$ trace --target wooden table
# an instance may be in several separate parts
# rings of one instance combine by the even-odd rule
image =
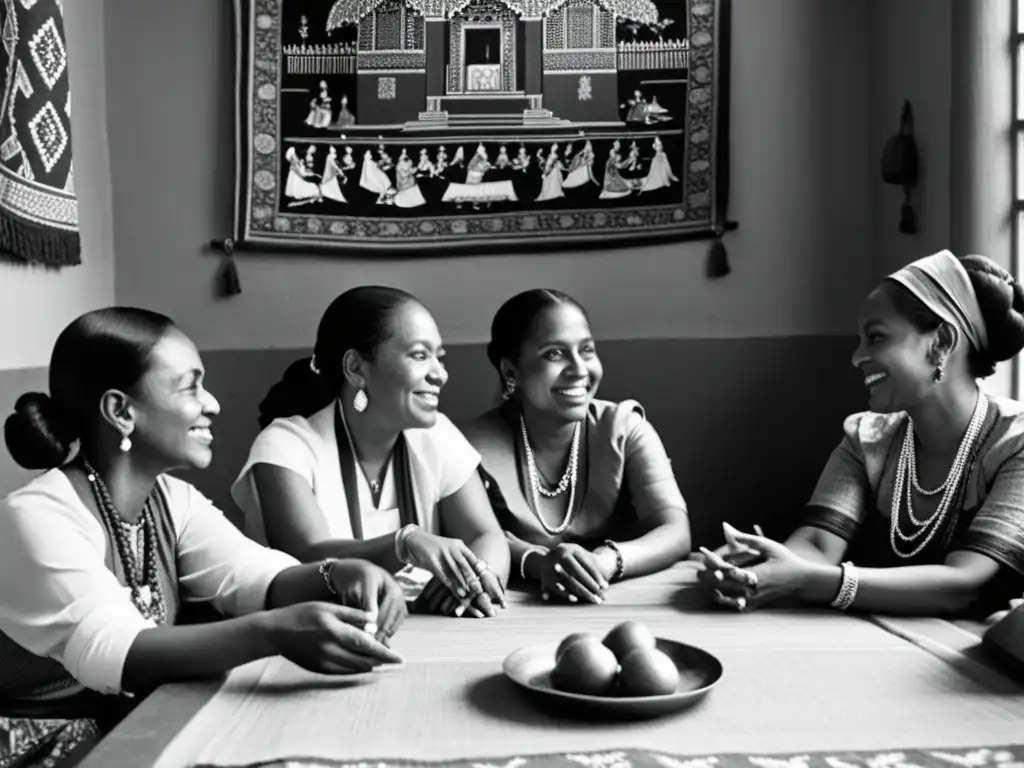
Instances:
[[[494,619],[480,620],[412,616],[393,642],[408,660],[406,668],[377,675],[357,684],[308,673],[278,657],[243,666],[223,680],[165,686],[155,692],[97,747],[82,768],[189,765],[199,758],[236,765],[300,754],[350,760],[396,758],[451,759],[613,748],[650,748],[682,755],[990,746],[1024,742],[1024,687],[979,662],[976,633],[939,619],[877,619],[825,610],[763,611],[739,615],[708,606],[692,587],[693,569],[682,565],[664,573],[614,586],[604,606],[546,604],[530,594],[510,593],[510,608]],[[604,632],[629,618],[645,622],[655,634],[706,648],[724,662],[724,678],[701,704],[668,718],[627,724],[591,722],[542,706],[503,677],[500,662],[513,649],[528,643],[554,641],[573,631]]]

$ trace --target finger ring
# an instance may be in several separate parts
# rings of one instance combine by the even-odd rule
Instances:
[[[489,565],[485,560],[479,559],[474,563],[473,567],[477,574],[482,576],[486,573],[492,571]]]
[[[756,590],[758,583],[758,579],[757,574],[751,571],[746,571],[747,576],[748,584]]]
[[[565,573],[564,569],[560,563],[556,563],[553,567],[553,570],[558,573]]]
[[[736,610],[741,612],[745,610],[746,606],[746,598],[742,596],[734,599]]]

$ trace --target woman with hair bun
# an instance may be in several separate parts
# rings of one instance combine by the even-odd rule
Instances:
[[[1004,606],[1024,590],[1024,408],[1018,401],[985,395],[977,380],[993,373],[998,362],[1014,358],[1024,347],[1024,288],[1006,271],[983,256],[957,257],[946,250],[914,262],[884,279],[865,300],[859,318],[859,343],[851,361],[865,380],[870,410],[847,417],[844,437],[827,462],[799,527],[784,543],[729,530],[731,542],[716,553],[707,552],[700,578],[720,604],[740,611],[786,598],[848,610],[911,614],[988,613]]]
[[[382,569],[363,561],[325,559],[317,565],[302,565],[285,553],[272,551],[247,539],[192,486],[165,473],[179,468],[205,468],[211,460],[212,424],[220,405],[204,387],[202,363],[193,343],[164,316],[141,309],[114,307],[87,313],[70,324],[56,340],[49,369],[50,394],[22,394],[5,425],[6,444],[15,460],[26,468],[48,470],[0,502],[0,765],[71,765],[129,708],[132,696],[144,694],[164,683],[217,674],[259,658],[281,654],[307,669],[333,675],[369,671],[382,663],[402,661],[385,643],[407,615],[400,586]],[[204,625],[175,626],[185,603],[206,603],[231,618]]]
[[[330,304],[319,323],[313,356],[294,363],[261,403],[260,432],[232,489],[233,498],[245,514],[246,533],[307,562],[327,556],[365,558],[397,574],[416,610],[435,614],[472,617],[494,616],[503,606],[509,563],[508,548],[476,470],[481,458],[446,416],[438,411],[440,393],[447,380],[442,342],[434,318],[414,296],[391,287],[361,286],[343,293]]]
[[[505,404],[460,426],[482,456],[481,471],[511,549],[515,570],[524,582],[538,583],[543,599],[601,604],[613,582],[664,570],[689,554],[690,535],[687,509],[660,438],[637,401],[610,402],[594,398],[604,373],[587,315],[581,305],[565,293],[548,289],[533,289],[514,296],[500,307],[492,323],[488,357],[500,375]]]

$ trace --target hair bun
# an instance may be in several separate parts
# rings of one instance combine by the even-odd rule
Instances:
[[[15,461],[25,469],[50,469],[64,464],[75,436],[67,434],[67,429],[62,429],[61,420],[51,399],[46,393],[30,392],[20,396],[14,405],[14,412],[5,420],[4,434],[7,447]]]
[[[963,258],[962,262],[970,277],[986,324],[989,342],[988,356],[995,362],[1013,359],[1024,347],[1024,287],[1017,283],[1010,273],[991,260],[983,256],[971,255]]]
[[[305,357],[290,364],[280,381],[273,385],[259,406],[259,424],[262,430],[276,419],[295,415],[308,416],[323,408],[333,400],[335,395],[323,376],[313,371],[311,365],[313,358]]]

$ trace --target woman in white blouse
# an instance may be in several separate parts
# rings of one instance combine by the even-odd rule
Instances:
[[[164,473],[178,468],[205,468],[211,460],[211,424],[220,407],[203,385],[203,366],[195,346],[166,316],[134,308],[109,308],[87,313],[66,327],[56,342],[49,369],[50,392],[21,395],[5,425],[5,439],[15,461],[28,468],[49,470],[0,501],[0,764],[17,763],[24,748],[53,756],[78,754],[108,725],[127,710],[126,699],[167,682],[218,673],[262,657],[281,654],[307,669],[332,674],[368,671],[382,663],[402,661],[385,643],[406,615],[402,589],[387,572],[365,561],[325,560],[311,566],[250,541],[190,485]],[[204,625],[173,626],[184,603],[207,603],[232,618]],[[78,453],[68,461],[74,442]]]
[[[504,604],[504,585],[508,579],[509,549],[477,472],[481,457],[445,415],[438,413],[439,394],[447,380],[441,336],[429,311],[409,293],[388,287],[362,286],[347,291],[333,301],[319,323],[313,357],[295,362],[261,405],[261,431],[231,492],[245,515],[247,534],[308,562],[329,556],[365,558],[399,575],[416,610],[454,616],[493,617]]]

